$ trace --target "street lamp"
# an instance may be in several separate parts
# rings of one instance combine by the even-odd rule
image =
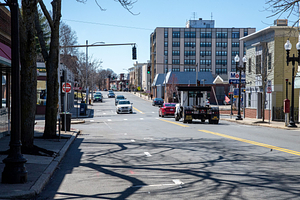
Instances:
[[[241,81],[242,71],[245,71],[245,67],[247,60],[245,56],[242,58],[243,64],[243,66],[239,67],[239,63],[240,59],[238,55],[236,55],[235,58],[236,66],[236,70],[239,70],[239,94],[238,109],[238,114],[236,120],[243,120],[241,116],[240,109],[241,100],[240,102],[241,93]]]
[[[296,43],[296,48],[298,52],[298,57],[295,57],[294,53],[293,56],[294,57],[289,57],[289,53],[292,47],[292,45],[288,39],[284,46],[284,47],[286,51],[287,56],[286,57],[287,67],[289,64],[289,62],[292,62],[292,95],[291,100],[290,119],[288,127],[297,127],[294,121],[294,78],[295,78],[294,74],[295,68],[294,66],[296,61],[297,61],[299,65],[300,61],[300,37],[299,40],[297,44]]]
[[[105,42],[96,42],[90,45],[88,45],[88,40],[86,40],[86,103],[88,103],[88,90],[87,83],[88,85],[87,81],[87,77],[88,65],[88,47],[90,47],[98,43],[103,44],[105,44]]]

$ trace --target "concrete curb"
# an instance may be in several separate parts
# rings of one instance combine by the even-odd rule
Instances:
[[[31,187],[29,192],[32,196],[33,197],[37,195],[41,192],[48,182],[61,161],[64,157],[66,153],[70,146],[73,142],[79,133],[79,130],[76,130],[72,135],[71,137],[62,148],[59,152],[59,155],[55,158],[53,160],[46,169],[43,173],[38,179],[32,187]]]
[[[280,126],[270,124],[266,123],[254,123],[241,120],[235,120],[231,119],[221,118],[221,120],[223,120],[232,122],[246,125],[257,126],[261,126],[265,127],[274,128],[288,130],[297,130],[297,128],[292,128]]]

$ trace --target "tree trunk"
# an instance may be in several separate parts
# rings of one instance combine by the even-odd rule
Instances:
[[[20,58],[21,62],[21,122],[21,136],[22,148],[32,149],[34,145],[33,143],[34,139],[34,127],[36,106],[37,97],[36,99],[37,89],[37,73],[36,60],[37,56],[36,52],[35,33],[34,19],[35,15],[35,11],[37,8],[35,1],[27,0],[22,0],[22,5],[23,21],[20,20],[20,34],[20,48],[21,54]]]
[[[53,26],[51,30],[51,39],[49,56],[46,62],[47,80],[47,94],[46,105],[45,124],[45,128],[43,136],[45,138],[55,138],[56,136],[57,113],[58,101],[58,91],[59,87],[58,82],[58,67],[59,61],[58,63],[59,53],[59,30],[61,14],[61,0],[57,0],[52,2],[53,10],[53,17],[54,21]]]

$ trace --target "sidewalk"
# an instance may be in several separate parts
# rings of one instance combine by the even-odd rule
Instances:
[[[296,127],[289,127],[285,126],[285,122],[272,121],[271,120],[269,124],[269,120],[265,119],[264,123],[263,121],[262,123],[262,119],[250,118],[243,118],[243,120],[236,120],[237,115],[232,115],[231,119],[229,116],[231,115],[226,115],[229,117],[223,118],[222,119],[222,115],[220,116],[221,120],[224,120],[237,123],[249,125],[256,126],[261,126],[275,128],[290,130],[300,130],[300,124],[295,124],[298,126]]]
[[[26,183],[22,184],[6,184],[0,183],[0,199],[32,198],[41,192],[44,187],[47,183],[63,158],[69,147],[75,139],[80,130],[73,129],[71,125],[71,131],[61,131],[61,139],[44,139],[38,138],[43,135],[44,127],[44,120],[38,120],[35,126],[34,138],[34,145],[49,150],[56,152],[56,157],[42,156],[24,154],[23,156],[27,159],[25,166],[28,173],[28,179]],[[9,149],[10,136],[8,135],[0,139],[0,151],[5,151]],[[4,169],[5,165],[3,162],[0,162],[0,178],[2,181],[2,173]],[[84,123],[84,120],[72,120],[71,123]],[[7,157],[7,155],[0,155],[0,159],[1,161]]]

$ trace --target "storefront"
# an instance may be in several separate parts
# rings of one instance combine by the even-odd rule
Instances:
[[[46,106],[46,97],[47,93],[46,86],[46,70],[45,63],[39,62],[37,64],[37,102],[36,111],[36,115],[43,115],[45,114]]]

